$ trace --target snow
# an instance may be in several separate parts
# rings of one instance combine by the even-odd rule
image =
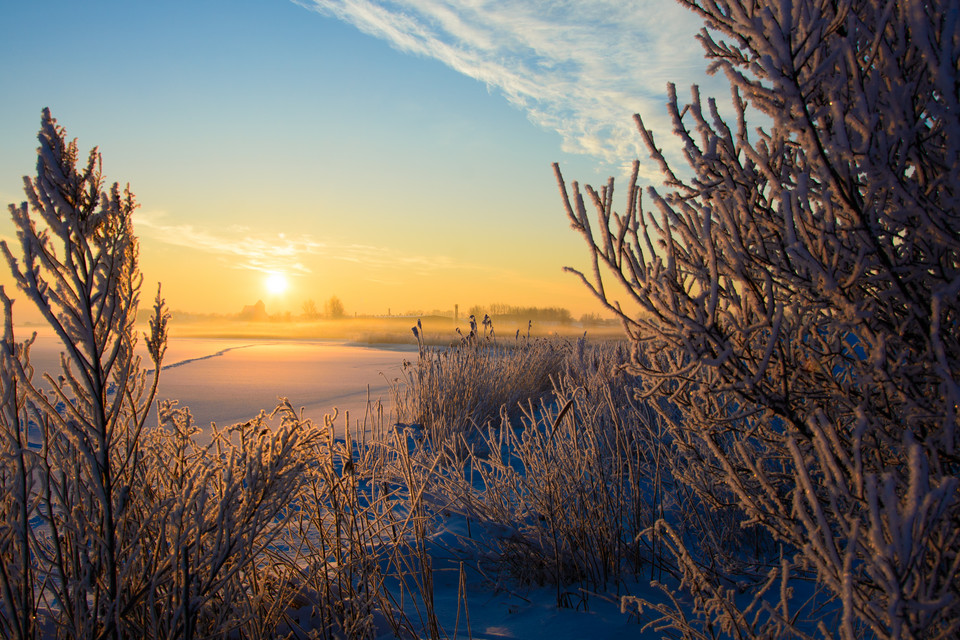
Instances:
[[[402,376],[402,361],[417,358],[410,351],[354,346],[343,343],[276,341],[265,343],[231,340],[174,339],[166,361],[172,363],[162,372],[158,398],[177,399],[182,406],[189,406],[197,424],[203,427],[213,421],[221,425],[247,420],[263,409],[268,412],[276,405],[278,397],[287,397],[295,409],[304,408],[304,415],[322,424],[324,415],[339,409],[341,416],[349,411],[351,425],[364,418],[368,397],[373,406],[379,400],[387,413],[392,406],[389,383]],[[181,365],[183,353],[211,353]]]
[[[340,410],[337,428],[343,429],[345,412],[349,412],[351,428],[363,421],[369,398],[372,409],[379,400],[388,419],[393,405],[390,384],[402,375],[402,365],[405,360],[416,360],[416,348],[407,346],[368,347],[337,341],[256,340],[243,339],[171,338],[166,352],[157,400],[177,400],[181,407],[189,407],[197,425],[204,427],[215,421],[220,427],[254,418],[262,409],[268,413],[276,406],[278,397],[286,397],[295,409],[303,408],[305,416],[322,425],[325,414]],[[38,328],[38,339],[30,351],[36,371],[58,375],[60,344],[50,330]],[[26,331],[20,330],[21,337],[26,337]]]
[[[434,600],[438,621],[451,640],[472,638],[478,640],[543,638],[551,640],[576,640],[588,638],[651,640],[662,636],[652,631],[642,632],[642,624],[636,615],[622,614],[620,599],[613,594],[575,594],[576,586],[564,590],[575,608],[557,607],[557,588],[553,585],[521,585],[502,582],[496,583],[464,562],[466,607],[460,593],[460,561],[449,551],[452,547],[461,555],[457,535],[465,532],[462,517],[450,516],[432,542],[431,554],[434,561]],[[631,584],[633,593],[642,588],[645,596],[656,598],[649,588]],[[469,632],[465,628],[465,617],[468,613],[470,624]],[[459,612],[459,632],[454,635]],[[392,635],[384,634],[383,640]]]

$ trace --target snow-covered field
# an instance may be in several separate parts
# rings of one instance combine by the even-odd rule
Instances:
[[[205,427],[214,422],[223,426],[250,419],[263,410],[269,413],[276,405],[279,397],[286,397],[295,409],[303,408],[305,416],[322,425],[324,416],[339,409],[338,427],[343,428],[345,412],[349,412],[351,428],[363,423],[369,400],[371,408],[380,402],[388,420],[393,403],[389,385],[402,375],[403,360],[416,360],[416,348],[407,346],[366,347],[341,341],[318,341],[182,338],[170,338],[166,354],[157,398],[161,400],[177,400],[181,406],[189,407],[197,425]],[[59,373],[60,344],[49,329],[42,328],[30,353],[37,372]]]
[[[392,403],[389,384],[401,375],[402,361],[417,357],[407,349],[384,349],[329,342],[218,340],[185,338],[172,341],[165,368],[161,374],[159,399],[177,399],[182,406],[189,406],[197,425],[204,426],[215,420],[221,426],[254,417],[262,409],[270,412],[281,396],[287,398],[295,409],[303,408],[305,416],[319,423],[336,408],[342,417],[348,411],[352,426],[363,420],[369,399],[372,408],[379,401],[389,413]]]

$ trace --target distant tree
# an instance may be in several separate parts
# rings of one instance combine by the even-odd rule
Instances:
[[[302,304],[303,313],[306,318],[311,320],[316,319],[321,315],[314,300],[312,299],[308,299]]]
[[[635,347],[632,367],[670,437],[673,473],[719,513],[736,504],[743,526],[756,525],[769,532],[781,550],[753,566],[701,554],[704,548],[663,520],[651,532],[671,548],[696,611],[682,614],[648,602],[688,638],[721,632],[734,637],[796,637],[794,576],[814,575],[819,588],[832,595],[837,622],[820,621],[819,634],[832,637],[945,638],[960,635],[960,123],[960,19],[955,3],[926,1],[798,0],[791,2],[684,0],[709,26],[699,36],[714,70],[723,70],[732,85],[732,119],[723,118],[713,99],[704,102],[694,86],[690,103],[681,107],[670,84],[668,108],[690,171],[675,172],[638,115],[638,129],[669,188],[648,188],[645,209],[634,168],[624,213],[613,213],[613,180],[598,191],[574,183],[570,192],[556,169],[568,219],[587,242],[594,264],[589,277],[575,271],[606,307],[620,318]],[[765,128],[748,131],[747,105],[764,115]],[[762,606],[724,585],[736,585],[774,603]],[[612,276],[627,299],[618,301],[604,282]],[[598,223],[590,223],[585,203],[596,208]]]
[[[344,317],[345,311],[342,301],[336,296],[331,296],[325,303],[324,307],[326,316],[333,319],[340,319]]]
[[[479,305],[474,305],[469,308],[467,316],[471,316],[478,317],[483,317],[486,313],[486,309]]]
[[[590,325],[601,325],[611,321],[606,320],[603,316],[593,313],[587,313],[582,315],[579,319],[580,323],[585,326]]]

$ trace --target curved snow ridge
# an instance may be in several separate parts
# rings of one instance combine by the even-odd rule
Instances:
[[[189,364],[214,358],[222,356],[230,351],[257,346],[257,344],[246,344],[223,349],[214,353],[198,357],[181,360],[177,362],[162,366],[161,371],[175,368]],[[154,369],[150,369],[146,372],[149,374],[153,373]]]

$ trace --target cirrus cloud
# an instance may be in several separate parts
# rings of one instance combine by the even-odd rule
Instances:
[[[680,85],[706,82],[701,45],[693,37],[702,25],[699,18],[674,3],[661,0],[559,0],[548,3],[530,0],[292,0],[303,7],[351,24],[363,32],[383,40],[403,52],[432,58],[501,92],[509,102],[525,111],[535,124],[561,134],[564,151],[593,156],[608,164],[621,164],[643,154],[631,115],[639,112],[667,144],[672,125],[664,115],[667,82],[674,79]]]
[[[401,265],[415,275],[426,275],[438,269],[448,270],[453,268],[474,269],[478,267],[459,263],[446,256],[416,256],[403,254],[393,249],[364,244],[331,242],[316,239],[308,234],[289,235],[284,233],[259,235],[252,229],[245,227],[225,228],[216,232],[189,224],[167,223],[163,213],[138,211],[136,215],[137,228],[151,239],[220,256],[233,268],[252,270],[265,273],[282,272],[291,275],[307,275],[313,271],[306,262],[318,257],[361,265],[373,270],[391,270]]]

